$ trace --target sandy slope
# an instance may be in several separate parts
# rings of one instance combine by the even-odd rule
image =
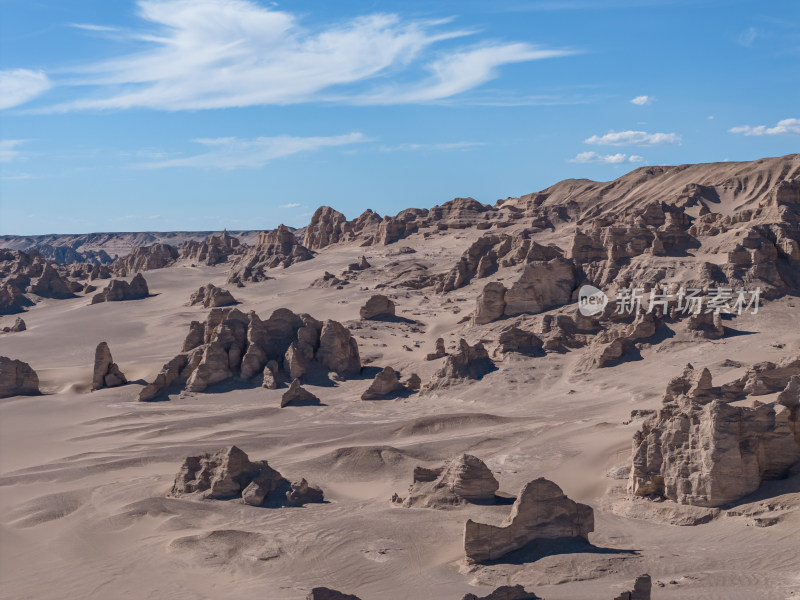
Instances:
[[[784,600],[800,589],[800,483],[797,478],[771,484],[762,495],[787,509],[774,527],[754,527],[746,516],[723,516],[704,526],[680,527],[618,515],[621,481],[606,474],[626,462],[637,423],[624,424],[633,408],[657,408],[664,385],[688,362],[709,366],[719,384],[738,373],[721,362],[727,358],[747,363],[779,358],[800,348],[797,299],[787,297],[735,322],[736,329],[751,333],[713,342],[672,338],[643,352],[643,360],[585,373],[575,371],[578,352],[537,358],[509,357],[480,383],[399,400],[363,402],[358,399],[371,374],[330,387],[312,387],[324,406],[278,408],[282,391],[228,386],[208,393],[173,396],[170,402],[143,404],[134,401],[140,384],[88,393],[94,347],[104,339],[129,380],[149,380],[179,349],[190,321],[203,318],[207,311],[186,305],[191,291],[208,282],[223,285],[227,268],[179,266],[145,273],[154,296],[145,300],[89,306],[87,298],[43,302],[24,315],[29,331],[0,337],[0,353],[29,362],[39,372],[45,396],[0,400],[0,598],[77,598],[237,598],[300,599],[314,585],[327,585],[368,599],[454,598],[504,583],[521,583],[550,600],[610,599],[646,571],[665,586],[654,588],[654,599]],[[463,522],[469,517],[499,523],[509,507],[474,507],[445,511],[393,508],[388,498],[406,490],[415,464],[435,465],[465,450],[482,458],[495,471],[503,490],[515,494],[523,483],[540,475],[553,479],[573,498],[597,508],[592,551],[548,556],[534,562],[489,566],[467,571],[461,566]],[[232,290],[244,309],[266,316],[279,306],[349,323],[384,275],[386,263],[413,258],[443,271],[480,232],[467,231],[427,239],[415,235],[400,244],[418,248],[414,256],[388,257],[393,248],[331,247],[313,260],[274,272],[277,279]],[[202,502],[164,498],[184,456],[236,443],[255,459],[265,458],[287,476],[304,476],[325,489],[327,504],[294,509],[253,508],[236,502]],[[442,362],[422,360],[440,335],[453,345],[462,334],[473,340],[490,331],[457,323],[473,309],[476,287],[470,285],[443,298],[431,293],[389,289],[398,304],[398,313],[419,323],[377,323],[355,329],[362,357],[372,367],[389,365],[427,380]],[[375,267],[343,290],[308,288],[325,269],[337,274],[364,251]]]

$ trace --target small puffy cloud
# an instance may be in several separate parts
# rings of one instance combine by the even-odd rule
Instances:
[[[636,105],[641,106],[647,105],[652,103],[655,99],[654,97],[645,95],[641,95],[632,99],[630,102]]]
[[[800,135],[800,119],[794,118],[787,118],[779,121],[775,127],[769,127],[764,125],[754,126],[745,125],[731,128],[728,132],[743,134],[747,136],[778,135]]]
[[[578,163],[591,163],[614,164],[618,164],[626,162],[634,163],[643,161],[643,157],[636,155],[627,156],[626,154],[621,153],[606,155],[602,155],[592,151],[580,152],[576,157],[569,160],[569,162]]]
[[[275,159],[328,147],[342,146],[367,141],[363,134],[357,132],[343,135],[326,137],[298,137],[288,136],[262,137],[247,139],[232,137],[205,139],[198,139],[193,141],[209,148],[207,152],[191,156],[138,165],[145,168],[186,167],[209,168],[217,168],[227,170],[242,168],[259,168]]]
[[[300,207],[302,203],[289,203],[285,204],[279,205],[279,208],[283,208],[287,209]]]
[[[649,133],[642,131],[627,131],[617,132],[613,131],[601,136],[594,135],[583,141],[588,144],[620,146],[627,145],[635,145],[643,146],[681,144],[681,136],[675,133]]]
[[[5,109],[25,103],[40,95],[52,87],[51,83],[44,71],[36,71],[25,69],[10,69],[8,70],[0,70],[0,109]]]

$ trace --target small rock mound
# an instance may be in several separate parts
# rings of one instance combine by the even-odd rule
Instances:
[[[354,595],[347,594],[325,587],[314,587],[309,593],[306,598],[306,600],[360,600],[360,598]]]
[[[462,338],[459,343],[459,353],[448,355],[444,365],[434,376],[429,387],[431,389],[440,389],[467,380],[480,380],[485,375],[495,369],[495,367],[482,343],[471,346]]]
[[[482,562],[495,560],[536,540],[548,540],[566,538],[572,538],[588,541],[588,534],[594,530],[594,515],[591,506],[577,503],[567,497],[558,485],[544,478],[539,478],[525,485],[513,505],[509,516],[500,527],[475,522],[470,519],[466,522],[464,540],[466,558],[468,562]]]
[[[106,302],[135,300],[149,297],[149,289],[146,281],[140,272],[129,283],[123,280],[112,280],[105,289],[92,298],[91,304]]]
[[[21,317],[17,317],[13,325],[9,326],[3,328],[2,331],[6,333],[14,333],[26,331],[27,327],[25,322]]]
[[[391,367],[387,366],[377,374],[373,381],[367,390],[362,394],[361,399],[365,400],[384,399],[403,391],[407,388],[401,383],[395,370]]]
[[[652,584],[650,575],[644,574],[636,578],[634,585],[634,589],[631,591],[626,591],[614,598],[614,600],[651,600],[651,592]]]
[[[4,398],[19,395],[23,396],[40,395],[38,374],[27,363],[4,356],[0,356],[0,398]]]
[[[118,387],[127,383],[127,379],[113,360],[108,344],[104,341],[99,343],[96,349],[94,362],[92,390],[98,390],[104,388]]]
[[[189,304],[193,306],[199,304],[206,308],[222,307],[237,304],[237,302],[233,296],[228,290],[217,287],[213,284],[209,283],[199,289],[191,295]]]
[[[395,306],[394,302],[384,295],[373,295],[360,310],[360,318],[363,320],[368,320],[380,318],[389,318],[395,316]]]
[[[254,506],[263,506],[298,505],[307,502],[320,502],[324,499],[322,491],[312,487],[303,479],[299,482],[291,483],[265,461],[250,461],[248,455],[236,446],[229,446],[216,452],[187,457],[175,479],[170,495],[174,497],[198,497],[206,499],[226,500],[240,497],[244,503]]]
[[[478,596],[469,592],[461,600],[543,600],[531,592],[527,592],[522,585],[515,585],[513,586],[501,586],[497,588],[492,592],[486,596]]]
[[[408,497],[401,502],[404,507],[444,508],[466,503],[481,504],[493,503],[499,484],[489,468],[477,457],[467,454],[463,454],[447,462],[441,467],[434,469],[415,467],[413,484],[409,489]],[[402,501],[398,497],[395,502]]]
[[[301,405],[320,404],[319,398],[301,386],[299,379],[294,379],[288,389],[283,395],[281,401],[281,406],[282,408],[291,404],[294,405]]]

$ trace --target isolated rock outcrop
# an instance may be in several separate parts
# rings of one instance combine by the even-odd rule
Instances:
[[[209,283],[199,289],[191,295],[189,304],[193,306],[199,304],[206,308],[222,307],[237,304],[237,302],[233,296],[228,290],[217,287],[213,284]]]
[[[91,304],[95,304],[105,302],[135,300],[145,298],[149,296],[149,289],[145,279],[140,272],[129,283],[123,280],[112,280],[106,288],[92,298]]]
[[[3,328],[2,331],[6,333],[15,333],[19,332],[26,331],[27,327],[25,322],[21,317],[17,317],[13,325],[9,326]]]
[[[140,400],[152,400],[165,393],[170,386],[179,386],[189,391],[200,392],[211,386],[232,378],[248,381],[261,376],[259,383],[277,387],[279,370],[291,379],[300,377],[310,370],[333,372],[344,378],[359,374],[361,367],[357,343],[348,330],[336,321],[321,322],[306,314],[298,315],[285,308],[275,310],[269,319],[263,320],[254,312],[246,314],[236,308],[213,308],[204,323],[192,322],[180,354],[167,363],[154,381],[140,392]],[[265,375],[265,368],[269,366],[271,374]]]
[[[656,415],[645,421],[633,440],[632,465],[628,487],[629,493],[640,496],[663,497],[680,503],[706,507],[717,507],[736,500],[757,490],[764,480],[783,477],[800,459],[800,418],[797,397],[764,403],[756,401],[752,408],[730,404],[730,396],[736,397],[738,386],[713,387],[708,369],[697,371],[690,364],[681,375],[670,381],[662,407]],[[762,384],[767,380],[762,378],[755,380]]]
[[[51,264],[47,264],[44,269],[40,277],[31,285],[30,292],[42,297],[60,299],[73,298],[74,294],[68,283]]]
[[[396,371],[391,367],[387,366],[378,373],[370,385],[361,396],[361,400],[385,399],[407,389],[400,381]]]
[[[513,586],[500,586],[486,596],[480,596],[470,593],[463,596],[462,600],[543,600],[531,592],[527,592],[522,585],[515,585]]]
[[[138,273],[144,271],[164,268],[173,264],[179,258],[179,252],[177,248],[167,244],[160,243],[149,246],[142,246],[134,248],[128,255],[117,258],[111,265],[111,270],[115,276],[125,277],[132,273]]]
[[[180,254],[181,258],[195,262],[202,263],[211,266],[228,261],[231,256],[242,252],[244,248],[238,238],[229,235],[226,230],[218,236],[210,236],[205,240],[201,242],[193,240],[188,241],[185,246],[181,249]]]
[[[513,352],[530,356],[541,352],[544,344],[543,340],[533,333],[519,328],[520,327],[512,326],[501,333],[498,339],[498,346],[495,353],[504,354]]]
[[[652,583],[650,575],[644,574],[636,578],[634,585],[634,589],[630,591],[626,591],[614,598],[614,600],[651,600],[651,593]]]
[[[468,562],[484,562],[498,559],[535,541],[568,538],[588,540],[588,534],[594,530],[594,515],[591,506],[577,503],[567,497],[558,485],[544,478],[540,478],[526,484],[512,507],[510,515],[499,527],[475,522],[470,519],[466,522],[464,538],[465,552]]]
[[[92,390],[98,390],[104,388],[117,387],[126,384],[127,380],[115,362],[114,364],[108,344],[104,341],[99,343],[96,349],[94,362],[93,375]]]
[[[170,495],[174,497],[197,497],[207,499],[226,500],[240,497],[244,503],[254,506],[277,506],[291,504],[297,505],[307,502],[320,502],[323,498],[322,492],[317,488],[311,488],[304,479],[299,482],[291,483],[265,461],[250,461],[248,455],[236,446],[229,446],[216,452],[187,457],[181,467],[175,479]],[[289,497],[296,489],[304,492],[299,494]]]
[[[0,356],[0,398],[22,395],[28,396],[40,394],[38,374],[27,363],[4,356]]]
[[[360,598],[354,595],[344,593],[325,587],[314,587],[309,593],[306,598],[306,600],[361,600]]]
[[[300,405],[319,404],[320,402],[319,398],[301,386],[299,379],[294,379],[288,389],[283,395],[281,401],[281,408],[290,405]]]
[[[414,479],[407,496],[401,503],[405,507],[444,508],[466,503],[481,504],[493,503],[499,484],[489,468],[477,457],[467,454],[463,454],[445,463],[442,467],[431,469],[416,467],[414,471]],[[398,497],[396,501],[402,501]]]
[[[447,356],[444,340],[443,338],[438,338],[435,342],[435,351],[432,353],[428,353],[425,360],[435,360]]]
[[[483,344],[479,342],[472,347],[462,338],[459,342],[459,351],[454,354],[447,355],[444,366],[435,374],[429,387],[433,389],[442,388],[466,380],[481,380],[484,375],[496,369]]]
[[[393,301],[384,295],[373,295],[360,310],[360,319],[366,320],[391,317],[395,317],[395,305]]]
[[[280,225],[274,230],[260,233],[257,244],[246,250],[232,262],[228,283],[260,282],[270,278],[265,274],[269,269],[280,267],[285,268],[293,264],[313,258],[313,253],[307,248],[299,243],[293,231],[284,225]]]

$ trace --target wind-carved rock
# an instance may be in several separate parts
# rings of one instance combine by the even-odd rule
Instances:
[[[530,356],[535,355],[541,352],[544,344],[543,340],[531,332],[523,330],[516,326],[512,326],[501,333],[498,339],[498,346],[494,354],[516,353]]]
[[[434,469],[419,467],[414,468],[413,482],[405,499],[395,496],[394,501],[400,503],[405,507],[446,508],[468,503],[475,504],[489,504],[494,502],[499,483],[484,462],[472,455],[463,454],[445,463],[442,467]]]
[[[149,246],[143,246],[135,248],[127,255],[116,259],[111,266],[111,270],[115,276],[125,277],[132,273],[164,268],[173,264],[179,258],[179,252],[177,248],[167,244],[160,243]]]
[[[0,356],[0,398],[4,398],[14,396],[31,396],[40,394],[39,385],[39,379],[37,374],[27,363],[4,356]]]
[[[236,446],[230,446],[214,452],[187,457],[179,470],[169,495],[173,497],[192,497],[216,500],[225,500],[241,498],[242,502],[254,506],[300,505],[309,502],[323,502],[323,492],[318,488],[309,486],[305,479],[293,483],[285,478],[265,461],[250,461],[248,455]]]
[[[800,399],[789,394],[779,400],[765,403],[755,402],[752,408],[729,404],[744,387],[735,382],[721,388],[712,386],[711,375],[706,368],[700,372],[689,365],[681,375],[670,381],[662,406],[656,415],[645,421],[633,440],[632,463],[628,492],[638,496],[662,497],[679,503],[707,507],[717,507],[736,500],[757,490],[765,480],[783,477],[800,459]],[[785,388],[793,382],[784,370],[781,382]]]
[[[635,581],[633,590],[624,592],[613,599],[616,600],[651,600],[651,595],[652,583],[650,575],[645,574],[637,577]]]
[[[261,320],[254,311],[246,314],[235,308],[216,308],[211,310],[204,323],[192,322],[181,352],[166,364],[156,378],[140,392],[139,401],[151,401],[166,393],[171,386],[180,386],[191,392],[200,392],[215,384],[234,378],[246,381],[261,377],[266,388],[277,388],[280,365],[287,378],[293,379],[304,376],[309,370],[323,370],[344,378],[359,374],[361,369],[357,343],[348,330],[336,321],[321,322],[308,315],[297,315],[284,307],[274,311],[268,320]]]
[[[471,347],[463,338],[459,342],[459,349],[457,353],[448,355],[444,365],[434,376],[429,387],[433,390],[446,387],[465,380],[480,380],[485,375],[495,369],[495,367],[482,343],[477,343]]]
[[[210,308],[228,306],[238,304],[233,296],[228,290],[217,287],[213,284],[209,283],[199,289],[191,295],[189,304],[193,306],[199,304],[206,308]]]
[[[469,593],[463,596],[462,600],[543,600],[531,592],[527,592],[522,585],[516,585],[512,586],[500,586],[485,596],[478,596],[475,594]]]
[[[247,250],[233,261],[227,283],[257,282],[269,279],[266,273],[269,269],[280,267],[286,268],[293,264],[311,259],[314,255],[309,249],[299,243],[293,231],[284,225],[279,225],[278,229],[260,233],[257,244]]]
[[[352,232],[352,226],[346,219],[345,215],[327,206],[320,206],[314,213],[309,224],[306,228],[303,245],[312,250],[318,250],[337,243],[344,240],[347,233]]]
[[[306,597],[306,600],[362,600],[358,597],[351,594],[346,594],[342,592],[325,587],[314,587]]]
[[[425,360],[429,361],[438,359],[447,356],[444,340],[443,338],[438,338],[435,342],[435,352],[427,354]]]
[[[92,390],[97,390],[105,388],[118,387],[127,383],[127,379],[113,360],[108,344],[104,341],[99,343],[96,349],[95,354],[93,373]]]
[[[26,331],[27,327],[25,322],[21,317],[17,317],[13,325],[9,326],[3,328],[2,331],[6,333],[17,333],[21,332]]]
[[[281,408],[291,405],[316,405],[320,404],[319,398],[309,391],[302,387],[299,379],[294,379],[288,389],[283,395],[281,401]]]
[[[395,305],[393,301],[386,296],[378,294],[371,297],[360,310],[360,318],[363,320],[370,320],[384,318],[390,318],[395,316]]]
[[[594,518],[593,509],[588,505],[577,503],[566,496],[558,485],[544,478],[539,478],[526,484],[512,507],[509,517],[500,526],[478,523],[468,519],[465,526],[464,541],[467,562],[484,562],[498,559],[535,541],[570,538],[588,541],[588,534],[594,530]]]
[[[391,367],[387,366],[376,375],[373,381],[361,397],[362,400],[371,400],[388,398],[406,390],[406,386],[401,383],[395,370]]]
[[[504,285],[499,282],[490,282],[484,286],[483,290],[477,299],[477,305],[474,317],[474,323],[479,325],[486,324],[501,318],[504,314],[506,306],[505,297],[507,291]]]
[[[149,297],[149,289],[145,279],[140,272],[129,283],[123,280],[112,280],[105,289],[92,298],[91,304],[106,302],[135,300]]]
[[[228,234],[226,230],[218,236],[210,236],[205,240],[201,242],[193,240],[188,241],[185,246],[181,249],[180,254],[182,259],[190,260],[194,262],[201,263],[211,266],[226,262],[234,255],[240,254],[244,249],[239,239]]]
[[[42,297],[60,299],[73,298],[74,294],[65,280],[52,265],[47,264],[38,280],[31,285],[30,291],[33,293]]]

